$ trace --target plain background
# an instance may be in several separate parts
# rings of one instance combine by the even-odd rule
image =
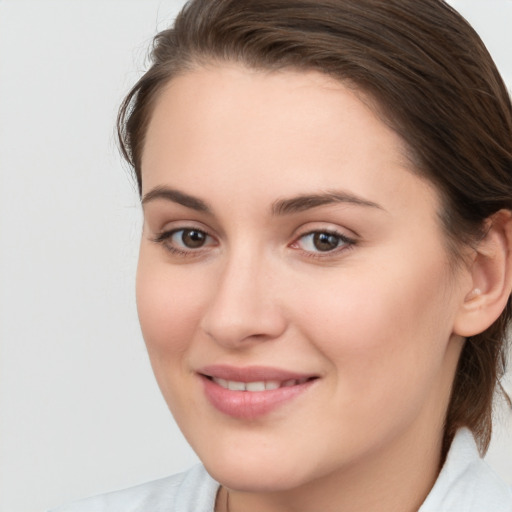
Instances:
[[[140,224],[140,212],[135,188],[115,149],[113,127],[118,104],[144,68],[145,57],[152,35],[167,26],[183,2],[179,0],[0,0],[0,512],[36,512],[91,494],[124,487],[182,470],[197,460],[175,426],[155,384],[137,323],[134,295],[134,279]],[[453,0],[453,4],[461,10],[482,35],[508,83],[512,85],[512,31],[512,0]],[[512,485],[512,425],[510,414],[501,408],[502,420],[488,458],[501,475]]]

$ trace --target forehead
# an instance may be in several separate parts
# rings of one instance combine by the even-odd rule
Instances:
[[[262,72],[235,65],[224,65],[196,69],[174,78],[162,91],[155,104],[153,114],[148,127],[142,159],[142,175],[143,193],[160,184],[203,187],[205,193],[212,193],[210,180],[243,193],[256,195],[258,191],[280,195],[292,195],[312,188],[323,189],[347,188],[367,195],[369,200],[374,200],[383,192],[407,188],[407,183],[417,181],[417,188],[428,189],[432,200],[432,188],[414,173],[402,139],[377,117],[363,94],[321,73],[292,71]]]
[[[212,139],[212,131],[219,129],[217,142],[220,147],[231,129],[233,136],[252,135],[264,142],[265,135],[284,135],[283,131],[298,136],[309,130],[309,135],[340,143],[336,136],[342,134],[348,123],[355,128],[366,131],[368,140],[381,141],[382,149],[395,158],[400,165],[409,166],[403,140],[375,117],[372,101],[361,91],[321,73],[313,71],[296,71],[288,69],[277,71],[261,71],[234,64],[225,64],[216,66],[201,67],[175,77],[163,89],[156,100],[146,135],[150,144],[155,131],[162,135],[179,136],[175,131],[179,124],[180,142],[201,137],[205,143],[205,135],[210,131],[208,139]],[[360,139],[361,146],[365,140]]]

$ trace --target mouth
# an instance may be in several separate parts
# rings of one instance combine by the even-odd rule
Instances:
[[[224,389],[238,392],[242,391],[251,392],[260,392],[272,390],[276,390],[281,388],[297,386],[305,383],[311,380],[314,380],[318,377],[305,377],[298,379],[288,379],[283,381],[275,380],[265,380],[245,382],[233,380],[228,380],[220,378],[208,376],[205,375],[205,377]]]
[[[203,382],[205,395],[211,405],[221,413],[239,419],[251,420],[268,414],[278,408],[293,401],[308,390],[320,378],[316,375],[309,375],[299,374],[279,369],[264,367],[253,367],[239,368],[217,365],[201,369],[197,374]]]

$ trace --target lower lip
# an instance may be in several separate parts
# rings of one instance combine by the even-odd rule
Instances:
[[[314,380],[307,381],[301,384],[270,390],[256,392],[242,391],[233,391],[222,387],[206,377],[202,376],[206,396],[212,405],[221,412],[229,416],[242,419],[254,419],[269,413],[293,399],[304,392],[316,381]]]

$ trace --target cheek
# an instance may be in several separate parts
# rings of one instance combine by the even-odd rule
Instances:
[[[141,249],[137,274],[137,308],[142,332],[154,374],[163,396],[174,416],[179,419],[183,413],[193,408],[189,397],[176,391],[187,385],[192,375],[188,363],[188,355],[200,323],[202,307],[206,294],[204,288],[196,286],[187,273],[180,272],[180,268],[174,268],[151,256]]]
[[[182,362],[182,358],[178,357],[186,351],[199,325],[201,314],[201,305],[205,297],[205,290],[195,285],[188,274],[149,258],[142,249],[137,274],[137,308],[142,332],[154,368],[156,373],[158,362],[162,365],[170,363],[174,365]]]
[[[408,393],[418,396],[428,393],[431,379],[438,378],[443,369],[443,360],[452,330],[453,316],[453,302],[446,288],[446,263],[438,258],[420,265],[409,263],[415,259],[408,258],[401,263],[396,258],[372,272],[366,271],[360,274],[353,269],[345,275],[324,283],[321,294],[304,293],[309,286],[305,283],[305,291],[296,295],[308,298],[298,306],[297,311],[308,311],[307,322],[300,324],[305,336],[314,340],[317,347],[334,368],[337,378],[336,389],[340,391],[340,398],[358,396],[372,408],[388,407],[399,397],[405,398]]]

